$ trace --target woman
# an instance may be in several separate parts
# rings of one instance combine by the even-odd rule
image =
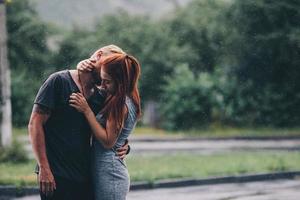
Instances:
[[[93,142],[92,161],[93,159],[92,168],[95,195],[95,199],[116,200],[126,199],[126,195],[129,190],[129,175],[124,161],[116,155],[116,149],[122,146],[135,126],[137,120],[141,114],[141,107],[138,86],[138,81],[140,74],[140,66],[137,60],[132,56],[121,53],[115,53],[106,57],[101,64],[101,70],[100,74],[102,80],[100,88],[107,94],[107,97],[104,108],[95,116],[81,93],[73,93],[70,98],[70,105],[83,113],[91,128],[94,138]]]

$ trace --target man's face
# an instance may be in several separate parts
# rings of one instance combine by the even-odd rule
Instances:
[[[100,74],[101,70],[101,66],[106,56],[107,57],[109,54],[109,52],[104,50],[105,49],[100,49],[94,53],[90,58],[90,59],[94,64],[95,67],[92,73],[93,78],[96,85],[100,85],[101,83],[101,76]]]
[[[100,86],[101,84],[101,80],[102,82],[101,78],[100,73],[96,68],[91,72],[93,80],[93,84],[97,85],[95,86]]]

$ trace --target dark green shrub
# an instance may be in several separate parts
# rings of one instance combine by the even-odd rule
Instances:
[[[27,153],[24,149],[23,145],[19,143],[14,141],[10,147],[6,148],[0,148],[0,162],[8,162],[19,163],[26,162],[30,159],[27,157]]]
[[[186,65],[182,65],[177,67],[173,76],[168,79],[168,85],[164,89],[163,97],[160,105],[162,114],[163,126],[168,129],[186,129],[197,128],[202,127],[206,125],[211,121],[212,113],[212,96],[213,88],[214,84],[211,75],[207,73],[202,73],[196,76]]]

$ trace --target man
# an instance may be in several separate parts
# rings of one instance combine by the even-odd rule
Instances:
[[[92,195],[90,178],[90,142],[91,132],[88,124],[84,116],[69,105],[69,98],[72,93],[77,92],[81,92],[87,100],[94,113],[98,113],[104,104],[105,98],[99,91],[95,89],[95,85],[100,84],[100,62],[108,55],[115,52],[123,52],[118,46],[110,45],[102,48],[96,51],[89,60],[82,61],[78,64],[87,67],[92,65],[90,72],[82,72],[79,70],[66,70],[54,73],[47,79],[41,87],[36,97],[33,108],[28,127],[30,137],[33,149],[37,162],[37,170],[41,199],[70,200],[92,199]],[[119,149],[119,156],[123,158],[129,146],[125,145]]]

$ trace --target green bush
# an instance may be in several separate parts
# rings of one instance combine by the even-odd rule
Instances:
[[[168,129],[186,129],[203,127],[211,121],[213,100],[212,98],[213,88],[214,84],[211,75],[207,73],[202,73],[197,76],[186,66],[188,65],[178,66],[175,70],[174,75],[167,79],[168,85],[164,89],[163,97],[161,103],[161,110],[163,118],[163,126]]]
[[[0,148],[0,162],[8,162],[17,163],[21,163],[29,161],[29,159],[27,156],[27,154],[23,147],[23,145],[19,143],[14,141],[10,147],[6,148]]]

